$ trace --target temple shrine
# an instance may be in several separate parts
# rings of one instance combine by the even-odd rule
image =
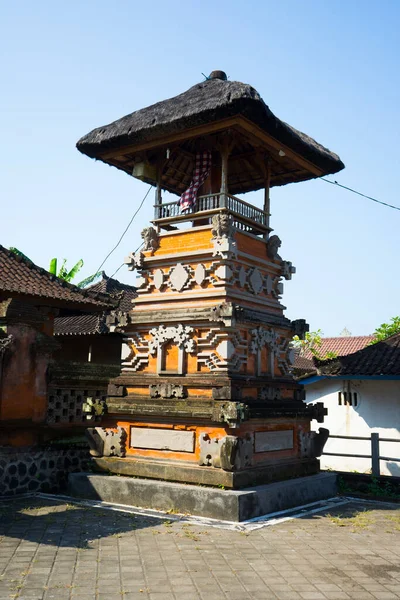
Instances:
[[[277,119],[252,86],[229,80],[223,71],[213,71],[209,77],[182,94],[133,113],[87,134],[76,145],[81,152],[127,173],[155,187],[154,220],[142,231],[143,246],[125,260],[129,269],[138,271],[137,296],[129,312],[114,311],[108,319],[109,330],[123,333],[122,373],[110,383],[106,400],[107,412],[100,425],[89,430],[93,459],[99,470],[140,477],[237,489],[317,473],[326,429],[317,434],[310,430],[311,419],[323,422],[325,411],[322,404],[305,405],[303,389],[291,376],[293,353],[290,342],[294,334],[302,335],[308,329],[304,320],[288,321],[281,300],[284,280],[290,280],[296,268],[281,256],[281,241],[270,227],[270,189],[277,186],[300,182],[338,172],[345,166],[337,156],[305,134]],[[263,208],[259,208],[241,199],[240,194],[264,189]]]

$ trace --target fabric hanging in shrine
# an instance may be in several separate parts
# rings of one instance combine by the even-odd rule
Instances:
[[[188,189],[184,192],[180,198],[179,204],[182,212],[183,213],[190,210],[195,204],[198,190],[207,178],[210,172],[211,166],[211,153],[208,149],[204,151],[196,154],[195,161],[195,166],[192,180]]]

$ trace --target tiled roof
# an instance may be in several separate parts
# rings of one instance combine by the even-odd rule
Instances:
[[[367,336],[354,336],[336,337],[322,338],[321,346],[317,349],[320,356],[324,356],[329,352],[333,352],[337,354],[337,356],[344,356],[351,354],[360,350],[367,346],[373,339],[372,335]],[[299,376],[302,374],[316,372],[316,369],[311,351],[308,350],[301,354],[297,351],[293,369],[295,374]]]
[[[54,335],[77,335],[104,334],[109,333],[108,327],[106,325],[106,312],[102,312],[98,313],[90,313],[81,315],[61,317],[54,318]]]
[[[66,307],[70,305],[78,305],[82,308],[92,310],[110,308],[115,305],[113,299],[95,291],[81,289],[56,277],[24,257],[19,256],[0,245],[0,293],[45,299],[47,304]]]
[[[400,333],[392,336],[385,340],[367,347],[352,354],[327,361],[316,361],[318,366],[318,373],[322,375],[339,376],[353,375],[368,376],[400,376]]]
[[[110,294],[111,295],[119,300],[118,310],[125,312],[129,312],[133,307],[133,300],[137,297],[136,288],[130,285],[121,283],[117,280],[107,276],[103,270],[102,275],[102,279],[97,283],[87,288],[89,290],[96,293]]]
[[[103,312],[84,315],[60,317],[55,318],[54,323],[54,335],[85,335],[108,334],[109,330],[106,324],[106,320],[109,310]],[[109,294],[116,302],[115,310],[125,312],[129,312],[133,307],[132,301],[137,296],[135,287],[124,284],[108,276],[103,271],[101,281],[87,288],[93,293]]]
[[[318,354],[321,356],[325,356],[327,352],[334,352],[339,356],[343,356],[354,353],[368,345],[373,339],[373,335],[368,335],[366,336],[358,336],[332,337],[322,338],[322,343],[318,350]],[[302,356],[312,361],[312,354],[310,351],[306,351]]]

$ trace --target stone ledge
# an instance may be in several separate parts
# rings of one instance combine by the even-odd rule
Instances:
[[[239,522],[324,499],[330,498],[336,494],[336,473],[323,473],[254,487],[239,491],[210,488],[178,483],[83,473],[74,473],[69,475],[68,493],[73,497],[116,503],[131,506],[183,513],[226,521]]]
[[[189,484],[197,484],[209,486],[221,486],[232,489],[239,489],[250,486],[254,486],[292,478],[297,478],[319,473],[319,460],[314,458],[297,459],[281,459],[262,466],[249,468],[241,471],[227,471],[222,469],[181,462],[143,458],[134,458],[128,456],[124,458],[110,457],[92,458],[92,464],[95,470],[99,472],[115,473],[115,474]]]

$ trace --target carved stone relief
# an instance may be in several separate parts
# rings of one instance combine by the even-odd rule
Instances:
[[[164,283],[164,273],[161,269],[157,269],[154,273],[153,279],[154,283],[156,289],[159,290],[161,289]]]
[[[164,383],[150,385],[149,387],[150,397],[155,398],[161,398],[165,399],[176,398],[184,398],[185,396],[184,389],[182,385],[176,385],[166,382],[162,382]]]
[[[267,253],[268,257],[274,260],[280,258],[280,256],[278,253],[279,248],[280,248],[282,243],[280,239],[277,235],[273,235],[268,239],[267,244]]]
[[[219,439],[210,437],[206,432],[200,436],[200,453],[199,464],[216,468],[221,468],[227,471],[239,470],[252,465],[254,437],[249,433],[246,438],[241,438],[229,435]]]
[[[270,386],[266,386],[266,387],[261,388],[258,395],[260,400],[271,401],[276,401],[281,400],[281,392],[280,388],[278,388]]]
[[[131,371],[136,372],[147,366],[149,361],[149,342],[136,331],[129,336],[124,336],[122,343],[121,361],[122,371]]]
[[[148,346],[150,354],[154,355],[157,351],[165,342],[172,341],[189,353],[193,353],[196,348],[196,344],[192,337],[194,332],[193,328],[191,326],[187,326],[180,324],[176,326],[169,326],[165,327],[162,323],[158,328],[154,328],[149,331],[153,339],[148,342]]]
[[[104,456],[108,457],[113,456],[120,457],[124,457],[126,452],[126,442],[127,436],[126,432],[123,428],[118,427],[117,431],[109,430],[99,427],[89,428],[85,429],[85,434],[88,440],[90,448],[90,454],[95,457],[99,457]]]
[[[198,339],[198,366],[203,364],[213,371],[240,370],[241,366],[247,357],[247,343],[242,337],[239,331],[227,332],[212,328],[208,331],[206,335]]]
[[[249,279],[251,288],[254,294],[258,294],[262,291],[263,287],[263,278],[258,268],[254,268],[251,273]]]
[[[200,286],[205,282],[206,276],[206,270],[203,264],[198,264],[195,270],[194,277],[196,283]]]
[[[290,261],[282,261],[282,276],[287,280],[291,280],[294,273],[296,273],[296,269],[292,264]]]
[[[150,251],[153,253],[158,249],[159,245],[159,237],[155,229],[151,226],[146,228],[141,232],[141,236],[143,240],[143,251]]]
[[[180,324],[178,325],[165,327],[164,324],[150,330],[151,339],[148,344],[149,352],[153,355],[157,354],[157,372],[160,373],[163,371],[163,367],[165,348],[165,344],[171,341],[177,345],[179,350],[178,357],[178,362],[177,373],[183,374],[184,368],[185,353],[194,353],[196,350],[196,344],[193,338],[194,328]]]
[[[141,252],[138,252],[134,253],[130,253],[124,260],[124,264],[128,264],[128,270],[131,271],[135,270],[135,269],[139,270],[143,269],[144,265],[144,254]]]
[[[191,276],[189,268],[185,266],[181,263],[177,263],[177,265],[171,268],[169,274],[169,284],[172,289],[176,291],[181,292],[187,285]]]

